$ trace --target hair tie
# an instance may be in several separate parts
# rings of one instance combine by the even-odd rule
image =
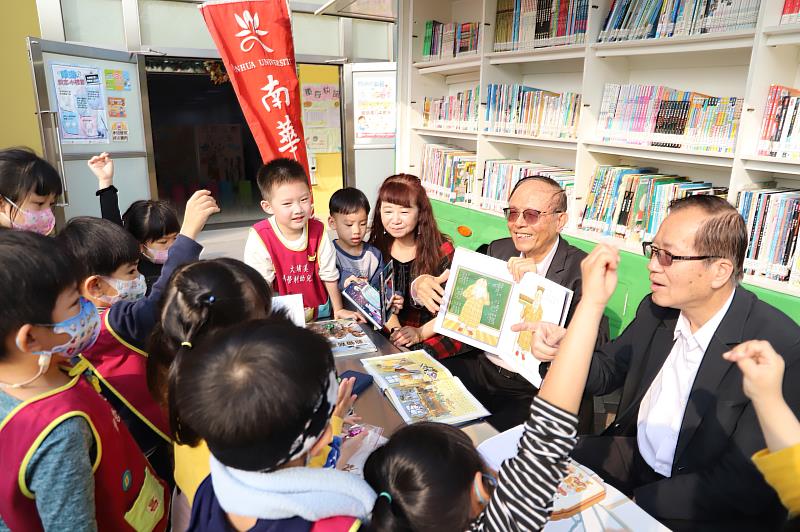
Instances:
[[[388,503],[392,504],[392,498],[390,494],[388,492],[384,491],[378,495],[379,499],[380,497],[384,497],[390,502]]]
[[[185,342],[181,342],[181,346],[184,347],[186,347],[190,349],[193,347],[191,342],[187,341],[183,341]]]

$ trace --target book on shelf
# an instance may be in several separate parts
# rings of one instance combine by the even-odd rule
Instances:
[[[467,202],[471,197],[473,184],[475,180],[476,152],[464,150],[456,146],[437,144],[426,144],[423,150],[421,180],[423,186],[430,197],[453,203]]]
[[[800,160],[800,120],[797,115],[800,104],[800,89],[796,89],[779,85],[771,85],[768,96],[761,128],[758,150],[758,155],[794,160]]]
[[[744,267],[745,273],[764,278],[779,281],[788,281],[791,286],[800,287],[800,256],[798,256],[798,226],[800,222],[800,189],[772,188],[760,188],[756,185],[740,191],[737,198],[737,208],[744,219],[748,230],[748,245],[745,257]]]
[[[531,50],[535,48],[584,43],[589,4],[588,0],[499,0],[496,15],[495,41],[493,47],[494,52],[525,50]]]
[[[487,88],[487,97],[485,117],[486,121],[485,131],[493,133],[509,133],[533,137],[552,138],[575,138],[581,105],[580,94],[570,92],[560,93],[543,90],[519,84],[489,84]]]
[[[427,20],[425,24],[425,31],[422,50],[422,61],[434,61],[469,55],[477,55],[479,50],[480,32],[481,22],[460,22],[444,23],[434,20]]]
[[[727,194],[727,187],[715,187],[712,183],[692,180],[679,176],[659,174],[657,168],[622,166],[598,166],[590,183],[583,211],[578,221],[578,228],[608,236],[620,238],[633,242],[651,241],[668,212],[671,202],[691,195],[706,194],[723,196]]]
[[[346,356],[374,352],[378,349],[368,336],[359,323],[352,319],[339,319],[337,320],[330,320],[313,322],[308,324],[307,328],[320,335],[326,338],[331,346],[334,357]]]
[[[455,94],[438,98],[425,96],[423,100],[422,111],[422,119],[423,127],[446,129],[475,132],[477,131],[478,115],[480,104],[480,91],[478,86],[460,91]]]
[[[697,35],[712,33],[732,32],[754,28],[758,19],[759,0],[613,0],[603,28],[599,35],[599,42],[609,42]]]
[[[733,153],[743,106],[743,99],[739,97],[719,97],[654,85],[630,84],[605,84],[597,126],[597,134],[604,141],[659,147],[680,148],[691,151],[722,153]]]
[[[784,0],[784,3],[780,20],[780,25],[797,24],[800,20],[800,1],[796,0]]]
[[[459,247],[455,252],[440,308],[434,326],[434,331],[481,349],[498,357],[538,388],[542,381],[539,371],[540,362],[532,353],[532,331],[513,332],[510,327],[516,323],[544,321],[564,326],[573,295],[572,291],[533,272],[526,273],[519,282],[515,282],[508,268],[508,262]]]
[[[453,376],[445,367],[422,350],[401,353],[369,358],[360,360],[365,369],[369,373],[397,411],[406,422],[430,421],[456,425],[466,423],[489,415],[490,414],[466,388],[457,377]]]
[[[569,211],[574,200],[574,185],[575,175],[574,170],[533,162],[509,159],[486,160],[479,192],[477,185],[471,202],[482,209],[500,213],[507,206],[510,193],[518,181],[526,177],[538,175],[548,177],[557,182],[566,191]]]

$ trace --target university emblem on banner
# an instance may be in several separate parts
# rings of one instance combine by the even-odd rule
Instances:
[[[235,19],[242,30],[237,33],[236,37],[242,38],[240,45],[240,49],[244,52],[248,52],[254,47],[257,42],[266,51],[271,53],[275,51],[270,48],[261,41],[261,37],[265,36],[270,32],[259,29],[259,17],[257,13],[253,17],[248,10],[245,10],[242,15],[234,14]]]

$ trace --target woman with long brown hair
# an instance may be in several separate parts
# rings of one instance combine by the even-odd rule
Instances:
[[[463,347],[460,342],[433,333],[433,315],[423,307],[414,304],[410,294],[410,286],[413,279],[422,274],[439,275],[451,265],[454,249],[450,238],[439,231],[428,197],[418,177],[408,174],[399,174],[388,177],[383,183],[378,194],[370,240],[381,252],[385,260],[394,261],[395,291],[405,299],[398,316],[400,322],[388,323],[393,328],[390,339],[395,345],[408,347],[423,348],[436,358],[442,358],[456,354]]]

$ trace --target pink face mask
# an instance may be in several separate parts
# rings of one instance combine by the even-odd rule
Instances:
[[[145,246],[146,254],[151,261],[155,264],[165,264],[168,258],[169,249],[163,250],[159,249],[155,249]]]
[[[22,230],[30,231],[44,235],[48,235],[53,229],[55,225],[55,217],[52,209],[46,209],[39,211],[25,211],[21,209],[13,202],[9,198],[3,198],[17,210],[16,216],[11,221],[12,228]]]

